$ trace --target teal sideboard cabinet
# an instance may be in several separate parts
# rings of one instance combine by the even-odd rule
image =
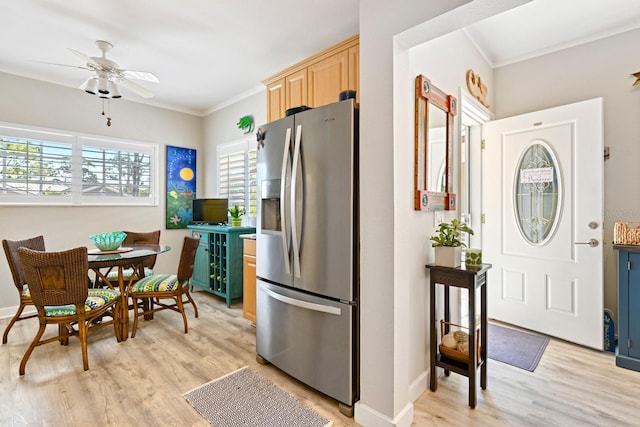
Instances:
[[[616,365],[625,368],[640,371],[640,246],[614,245],[614,249],[618,251],[618,348],[616,354]]]
[[[238,237],[242,234],[250,234],[255,233],[255,227],[237,227],[202,225],[188,225],[192,237],[200,238],[200,244],[196,254],[193,275],[191,281],[192,288],[196,287],[212,293],[225,299],[227,307],[230,307],[232,299],[242,298],[243,286],[243,241]]]

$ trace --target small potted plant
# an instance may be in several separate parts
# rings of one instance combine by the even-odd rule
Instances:
[[[456,218],[448,222],[439,223],[438,234],[430,238],[432,245],[435,249],[435,264],[440,266],[457,267],[461,265],[461,248],[466,246],[460,239],[461,233],[465,232],[471,235],[474,234],[473,230]]]
[[[244,207],[240,207],[236,205],[231,208],[227,208],[232,220],[231,219],[232,227],[241,227],[242,223],[242,218],[240,217],[246,213],[246,211]]]

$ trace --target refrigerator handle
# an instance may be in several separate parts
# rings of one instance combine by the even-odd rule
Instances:
[[[297,190],[296,186],[298,169],[300,162],[300,149],[301,143],[302,125],[298,125],[296,129],[296,133],[293,158],[293,162],[291,178],[291,226],[294,272],[295,277],[300,277],[301,273],[300,270],[299,235],[298,237],[296,218],[296,196]],[[299,201],[302,207],[304,206],[303,199],[305,194],[302,193]]]
[[[286,274],[291,274],[291,269],[289,253],[287,229],[287,218],[285,206],[285,202],[287,170],[289,157],[291,138],[291,128],[287,128],[285,138],[285,145],[283,153],[281,172],[280,204],[279,209],[280,209],[281,227],[282,228],[281,237],[283,256],[285,263],[285,268]]]
[[[341,309],[336,307],[309,302],[296,299],[277,293],[265,287],[263,287],[260,289],[271,297],[284,303],[305,309],[336,315],[341,315]]]

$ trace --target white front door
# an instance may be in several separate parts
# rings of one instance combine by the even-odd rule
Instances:
[[[590,100],[486,123],[483,127],[484,150],[483,155],[483,208],[485,222],[483,228],[483,261],[494,265],[488,276],[488,317],[597,349],[603,349],[603,252],[602,248],[603,204],[603,131],[602,98]]]

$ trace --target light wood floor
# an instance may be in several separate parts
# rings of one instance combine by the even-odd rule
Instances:
[[[157,313],[154,321],[141,323],[136,338],[117,344],[110,328],[99,329],[89,337],[89,371],[83,372],[79,342],[74,338],[66,348],[53,343],[36,348],[29,361],[24,378],[18,375],[19,363],[37,328],[37,320],[32,319],[16,323],[9,335],[9,343],[0,347],[0,426],[209,426],[183,398],[182,394],[205,383],[244,366],[249,366],[339,426],[357,426],[354,420],[339,413],[336,402],[316,392],[273,367],[260,365],[255,360],[255,328],[242,316],[240,303],[228,310],[222,300],[200,291],[193,295],[200,310],[200,317],[194,320],[192,308],[188,307],[190,334],[183,335],[180,316],[172,312]],[[619,426],[640,424],[640,373],[615,367],[613,354],[593,351],[552,339],[534,374],[489,359],[487,390],[480,392],[476,410],[467,408],[467,379],[456,375],[440,378],[438,392],[426,391],[414,404],[414,426]],[[4,329],[8,320],[0,320],[0,331]]]

